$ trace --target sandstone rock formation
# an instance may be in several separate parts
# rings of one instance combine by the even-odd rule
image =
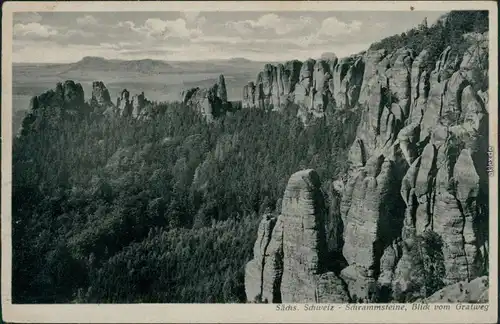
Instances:
[[[447,286],[425,299],[425,302],[432,303],[488,303],[489,299],[488,292],[489,284],[489,280],[487,276],[481,276],[469,282],[459,282],[449,286]]]
[[[118,110],[118,114],[121,116],[126,117],[131,115],[132,113],[132,105],[129,99],[130,97],[130,93],[125,89],[121,92],[120,97],[117,98],[117,102],[116,106]]]
[[[339,61],[334,53],[325,53],[319,60],[309,59],[303,62],[295,60],[276,65],[266,64],[263,71],[259,73],[255,82],[249,82],[243,89],[242,104],[243,108],[252,108],[281,111],[291,103],[299,105],[298,117],[305,123],[311,118],[321,118],[325,116],[325,111],[329,105],[334,105],[340,109],[354,106],[357,102],[361,90],[363,74],[365,63],[362,57],[357,56],[343,59]]]
[[[247,264],[246,269],[245,283],[247,299],[252,302],[346,302],[350,300],[342,281],[332,271],[328,271],[326,264],[327,250],[324,224],[326,209],[324,198],[320,189],[320,180],[315,170],[304,170],[294,173],[289,180],[282,201],[281,214],[276,218],[265,215],[259,227],[258,238],[254,248],[254,259]]]
[[[24,131],[28,131],[28,129],[35,129],[44,123],[50,127],[57,127],[62,120],[69,118],[80,118],[86,115],[90,110],[89,106],[85,103],[83,87],[79,83],[69,80],[62,83],[57,83],[56,88],[45,92],[40,95],[31,98],[29,110],[27,116],[24,120],[22,126]]]
[[[30,105],[31,117],[34,121],[36,114],[45,114],[44,120],[57,122],[65,116],[71,116],[80,118],[90,113],[95,116],[120,117],[129,117],[146,119],[151,118],[153,105],[145,96],[143,92],[130,98],[130,94],[127,89],[123,89],[116,101],[116,105],[111,102],[109,92],[103,82],[94,80],[93,85],[91,98],[88,104],[84,101],[84,93],[83,88],[79,83],[69,80],[62,83],[57,83],[55,90],[50,90],[38,96],[32,97]],[[30,124],[30,119],[26,119],[26,123]]]
[[[245,286],[248,301],[261,301],[257,299],[263,298],[264,280],[264,271],[266,258],[270,254],[266,254],[271,238],[272,231],[276,223],[276,218],[269,214],[264,214],[263,218],[259,226],[256,243],[255,243],[253,252],[254,258],[246,266],[246,270],[245,275],[246,279]],[[272,279],[272,273],[267,274],[268,279]],[[273,285],[266,284],[267,287],[272,289]],[[265,297],[269,297],[269,292],[267,292]],[[272,301],[272,292],[270,296],[271,297],[270,301]]]
[[[146,98],[144,94],[144,92],[141,93],[136,95],[135,94],[132,98],[131,105],[132,106],[131,111],[131,116],[135,118],[142,118],[140,117],[146,118],[149,114],[148,108],[150,108],[151,104]]]
[[[213,121],[217,117],[225,113],[228,104],[227,97],[227,91],[224,76],[220,75],[217,82],[211,87],[207,89],[201,88],[193,88],[182,92],[183,103],[188,106],[192,107],[202,115],[208,121]]]
[[[427,49],[417,53],[408,48],[401,48],[391,53],[384,50],[368,51],[362,55],[339,60],[331,55],[303,62],[293,88],[289,87],[288,100],[299,105],[299,116],[305,121],[308,115],[320,117],[329,103],[336,109],[355,109],[362,115],[349,154],[350,167],[346,179],[336,181],[336,204],[330,205],[341,217],[343,239],[338,241],[338,228],[327,224],[324,217],[330,221],[332,210],[324,214],[322,199],[307,198],[315,196],[314,173],[308,170],[292,175],[283,199],[282,208],[268,246],[282,246],[273,250],[274,266],[254,279],[258,282],[272,281],[273,293],[261,289],[251,292],[251,282],[247,281],[248,297],[266,296],[268,302],[306,302],[319,300],[318,288],[327,280],[335,292],[325,299],[329,301],[349,300],[356,302],[385,301],[410,301],[427,297],[442,287],[445,295],[452,295],[451,300],[485,300],[487,293],[484,284],[473,297],[455,296],[454,285],[475,286],[488,270],[488,179],[485,161],[488,139],[487,33],[465,35],[471,46],[461,58],[448,46],[434,63]],[[276,101],[273,84],[283,84],[284,66],[279,64],[274,75],[274,67],[266,65],[264,76],[245,90],[244,107],[266,108],[267,103]],[[334,238],[328,249],[340,249],[344,260],[329,260],[325,252],[325,240]],[[257,253],[247,268],[268,262]],[[297,174],[308,175],[304,183],[298,180]],[[341,269],[337,277],[329,268]],[[264,97],[260,97],[259,88],[264,90]],[[433,294],[428,300],[439,300]]]
[[[487,179],[482,173],[484,162],[477,152],[480,145],[486,143],[487,123],[484,119],[488,114],[464,66],[451,57],[449,47],[441,55],[428,79],[423,70],[428,59],[425,50],[417,56],[407,49],[401,49],[392,54],[390,66],[381,78],[374,75],[363,88],[364,115],[358,129],[358,139],[353,143],[351,157],[353,168],[343,196],[344,238],[344,254],[350,266],[341,272],[349,272],[357,286],[364,280],[364,293],[349,286],[351,294],[367,296],[370,280],[377,280],[382,284],[391,286],[392,291],[420,296],[426,294],[426,281],[431,274],[424,273],[428,267],[431,251],[418,251],[420,242],[433,233],[440,244],[434,247],[443,260],[431,260],[444,268],[442,275],[434,274],[445,284],[471,280],[483,273],[487,256],[484,236],[478,228],[486,225],[487,217],[484,211]],[[386,67],[382,59],[377,70],[382,72]],[[393,228],[391,232],[377,233],[387,228]],[[373,87],[376,91],[370,91],[371,83],[379,85]],[[372,57],[377,54],[366,53]],[[384,175],[381,179],[377,172]]]
[[[258,105],[258,96],[256,96],[256,85],[252,82],[248,82],[248,84],[243,87],[242,103],[242,107],[245,108],[256,108]]]
[[[106,87],[102,81],[94,81],[92,84],[92,95],[90,104],[94,109],[94,111],[110,115],[115,113],[115,105],[112,103],[108,89]]]

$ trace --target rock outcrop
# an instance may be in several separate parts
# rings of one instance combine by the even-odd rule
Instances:
[[[141,93],[136,95],[135,94],[132,98],[131,105],[131,116],[135,118],[142,118],[146,119],[150,117],[151,113],[151,103],[145,96],[144,92]]]
[[[277,111],[281,111],[291,103],[299,105],[298,117],[306,123],[311,118],[324,118],[325,111],[330,104],[340,108],[353,107],[357,102],[362,84],[363,72],[365,63],[361,57],[357,56],[340,60],[332,53],[325,53],[319,60],[309,59],[303,62],[295,60],[276,65],[266,64],[263,71],[259,73],[255,82],[250,82],[244,86],[242,104],[243,108],[262,109]]]
[[[132,113],[132,104],[129,99],[130,97],[130,93],[125,89],[121,92],[120,97],[117,98],[117,102],[116,106],[118,111],[117,111],[120,116],[126,117],[131,115]]]
[[[447,286],[436,292],[424,300],[426,303],[488,303],[489,299],[488,293],[489,284],[489,280],[487,276],[481,276],[469,282],[459,282],[449,286]]]
[[[94,81],[92,84],[92,95],[90,104],[94,111],[108,115],[115,114],[115,110],[116,106],[112,103],[110,95],[108,90],[102,81]]]
[[[226,112],[228,104],[227,97],[227,91],[224,76],[220,75],[217,82],[211,88],[193,88],[182,92],[181,96],[184,104],[193,108],[203,116],[209,123],[219,116],[224,114]]]
[[[309,114],[319,118],[330,103],[336,109],[350,109],[360,111],[361,117],[349,154],[350,170],[337,182],[334,208],[341,217],[343,240],[338,240],[338,232],[338,226],[325,226],[324,215],[331,217],[332,211],[322,212],[322,199],[305,198],[315,196],[314,172],[302,171],[292,176],[284,196],[281,214],[278,218],[269,245],[282,243],[273,260],[279,260],[270,275],[264,272],[257,280],[263,282],[273,277],[273,287],[280,286],[280,298],[267,298],[268,302],[306,302],[319,300],[318,287],[328,279],[335,292],[323,301],[350,300],[356,302],[409,301],[420,299],[439,300],[433,294],[442,287],[447,299],[478,301],[487,298],[487,285],[459,291],[477,290],[473,297],[455,296],[455,285],[475,286],[488,270],[488,176],[485,171],[488,133],[487,33],[465,35],[472,46],[460,57],[448,46],[434,63],[427,49],[417,53],[408,48],[401,48],[391,53],[384,50],[368,51],[360,56],[341,59],[331,56],[303,62],[293,88],[289,88],[288,99],[299,105],[299,116],[305,121]],[[275,100],[273,83],[284,84],[273,67],[266,65],[266,78],[260,77],[251,89],[265,88],[263,102],[257,91],[246,91],[248,100],[244,107],[264,108]],[[341,251],[342,256],[330,261],[324,251],[325,237],[334,241],[327,246]],[[262,290],[248,296],[276,296]],[[267,264],[257,253],[253,262]],[[308,174],[304,183],[297,179]],[[330,268],[339,269],[335,275]],[[276,71],[285,70],[279,65]]]
[[[58,127],[60,122],[66,119],[73,118],[81,118],[85,116],[90,112],[90,108],[84,100],[84,93],[82,85],[73,81],[69,80],[62,83],[57,83],[56,88],[45,92],[40,95],[31,98],[29,110],[26,117],[23,122],[22,127],[21,134],[26,131],[30,130],[35,130],[39,127]]]
[[[364,281],[364,293],[348,286],[352,295],[368,297],[370,281],[378,280],[380,286],[387,285],[394,293],[415,296],[425,296],[430,288],[426,281],[435,279],[447,284],[471,280],[483,274],[487,258],[484,231],[487,221],[485,212],[487,177],[482,173],[484,160],[478,153],[480,146],[487,142],[487,112],[464,66],[450,55],[449,47],[441,55],[429,77],[424,69],[429,59],[425,50],[416,56],[408,49],[401,49],[390,55],[389,66],[380,78],[375,72],[371,79],[365,77],[363,117],[358,129],[358,137],[351,149],[352,172],[343,195],[344,239],[344,255],[350,266],[341,272],[348,272],[357,286]],[[381,60],[376,71],[382,71],[388,66]],[[432,236],[434,244],[422,249]],[[432,262],[435,273],[427,273]],[[377,232],[391,227],[393,231]],[[440,255],[441,260],[430,260]],[[436,268],[443,268],[438,275]],[[378,54],[367,54],[374,58]]]
[[[245,286],[248,301],[255,302],[348,302],[350,298],[341,279],[327,268],[327,249],[325,231],[326,208],[324,198],[320,188],[320,180],[315,170],[304,170],[294,173],[289,180],[282,201],[281,214],[276,218],[265,215],[259,227],[258,238],[254,248],[254,259],[249,262],[246,267]]]
[[[31,113],[24,124],[28,125],[35,121],[37,115],[44,115],[44,121],[52,122],[56,123],[61,121],[61,118],[68,118],[70,117],[81,118],[90,114],[95,117],[104,116],[109,118],[122,117],[130,117],[138,119],[150,119],[154,113],[152,103],[145,97],[144,92],[133,96],[130,100],[130,92],[126,89],[122,90],[114,105],[112,102],[109,93],[104,83],[100,81],[94,81],[93,84],[91,97],[88,103],[85,103],[83,87],[79,83],[69,80],[62,83],[58,83],[55,88],[31,99],[30,108]]]

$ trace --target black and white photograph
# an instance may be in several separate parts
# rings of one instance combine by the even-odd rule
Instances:
[[[252,9],[216,10],[192,3],[188,10],[170,10],[167,2],[155,9],[129,10],[85,10],[85,1],[70,11],[28,9],[11,13],[9,119],[2,107],[2,145],[9,145],[9,170],[2,168],[2,254],[11,253],[8,266],[2,258],[2,286],[9,270],[11,305],[100,304],[269,304],[275,315],[299,308],[308,312],[335,306],[345,311],[382,310],[403,311],[391,320],[403,319],[415,304],[440,306],[444,311],[480,314],[497,305],[496,271],[497,237],[491,242],[492,218],[497,218],[497,198],[496,151],[497,90],[490,88],[492,64],[496,67],[496,17],[487,9],[437,10],[408,2],[405,10],[390,10],[391,1],[380,5],[380,10],[364,10],[360,0],[356,10],[347,10],[326,1],[324,10],[292,9],[293,3],[270,6],[254,3]],[[5,144],[6,122],[10,140]]]

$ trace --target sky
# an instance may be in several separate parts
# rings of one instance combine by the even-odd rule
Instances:
[[[241,58],[257,61],[284,61],[294,59],[304,60],[310,57],[317,57],[326,52],[332,52],[341,58],[367,49],[370,44],[388,36],[401,33],[418,25],[426,17],[430,25],[445,12],[430,11],[378,12],[370,11],[362,12],[358,11],[344,12],[337,11],[251,12],[247,11],[231,12],[163,12],[23,12],[14,14],[13,39],[13,62],[62,63],[76,62],[86,56],[97,56],[109,59],[131,60],[148,58],[169,61],[184,61]]]

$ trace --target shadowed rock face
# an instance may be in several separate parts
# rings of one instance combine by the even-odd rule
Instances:
[[[183,103],[188,106],[193,108],[201,114],[209,123],[219,116],[225,113],[228,102],[227,101],[227,91],[224,76],[220,75],[216,84],[207,89],[193,88],[182,92]],[[243,93],[244,99],[245,97],[245,93]]]
[[[267,301],[295,302],[349,300],[356,301],[413,300],[427,297],[444,286],[440,294],[449,295],[452,301],[469,300],[487,300],[487,285],[474,288],[488,268],[488,177],[485,171],[488,140],[488,112],[487,65],[484,58],[487,52],[487,34],[468,35],[474,42],[462,58],[456,57],[448,46],[435,62],[430,62],[428,50],[417,53],[404,47],[390,54],[385,51],[368,51],[361,56],[338,60],[324,58],[303,62],[294,91],[294,102],[300,104],[299,117],[306,116],[325,103],[325,94],[336,109],[358,109],[362,115],[349,154],[350,169],[339,187],[336,206],[342,218],[342,240],[335,239],[334,247],[341,250],[344,260],[329,260],[324,250],[324,242],[337,227],[325,226],[323,209],[321,194],[315,194],[315,173],[309,170],[300,171],[291,177],[283,198],[282,210],[274,230],[278,233],[275,243],[272,237],[270,243],[282,247],[273,249],[275,263],[273,287],[280,286],[280,296],[269,294]],[[329,298],[321,299],[317,291],[327,282],[334,291]],[[467,298],[461,289],[458,295],[454,292],[457,284],[471,285]],[[328,270],[331,264],[340,271],[338,276]],[[429,300],[444,300],[434,294]]]
[[[92,85],[92,90],[91,105],[94,109],[94,111],[102,112],[106,114],[110,114],[114,112],[115,107],[111,100],[110,95],[108,90],[102,81],[94,81]]]
[[[99,81],[93,81],[92,95],[89,103],[85,103],[83,89],[81,85],[70,80],[63,83],[57,83],[55,90],[50,90],[42,94],[31,99],[30,108],[31,112],[24,125],[27,126],[35,122],[37,115],[43,116],[44,123],[55,124],[61,121],[62,118],[82,118],[90,114],[95,117],[100,116],[106,116],[110,118],[121,117],[125,117],[142,118],[146,119],[151,118],[151,102],[146,99],[144,92],[133,96],[131,100],[129,90],[123,89],[116,101],[116,105],[112,103],[107,89],[103,82]]]
[[[144,92],[140,93],[142,94],[133,95],[131,103],[132,109],[131,115],[135,118],[146,118],[149,114],[149,112],[147,108],[151,105],[149,101],[146,98]]]
[[[249,262],[246,266],[245,273],[245,286],[247,298],[250,301],[261,301],[258,299],[272,297],[268,300],[273,302],[272,282],[276,273],[280,271],[277,269],[271,269],[267,264],[267,272],[263,272],[266,267],[266,256],[269,260],[269,253],[266,254],[271,238],[272,231],[276,223],[276,218],[269,214],[265,214],[259,226],[257,234],[257,239],[253,251],[254,259]],[[272,281],[270,286],[267,281]],[[266,279],[266,285],[263,278],[267,278]]]
[[[257,102],[258,98],[256,98],[256,87],[254,83],[255,82],[249,82],[248,84],[244,86],[243,90],[242,101],[242,107],[245,108],[256,108],[257,106]]]
[[[129,99],[130,95],[130,93],[125,89],[121,92],[120,97],[117,98],[117,102],[116,106],[118,110],[119,115],[125,117],[130,116],[132,112],[132,105]]]
[[[252,108],[281,111],[290,103],[295,103],[300,107],[297,115],[305,124],[312,118],[323,118],[328,105],[333,105],[340,109],[351,108],[356,105],[361,89],[365,62],[363,57],[352,57],[339,60],[333,53],[325,53],[319,60],[309,59],[303,62],[295,60],[276,65],[266,64],[262,72],[257,75],[256,83],[250,81],[243,89],[242,104],[243,108]]]
[[[49,127],[57,127],[62,120],[69,118],[81,118],[87,115],[90,111],[89,106],[85,103],[83,87],[79,83],[69,80],[62,83],[57,83],[56,88],[45,92],[40,95],[31,97],[29,111],[23,123],[23,131],[34,130],[45,125]]]

